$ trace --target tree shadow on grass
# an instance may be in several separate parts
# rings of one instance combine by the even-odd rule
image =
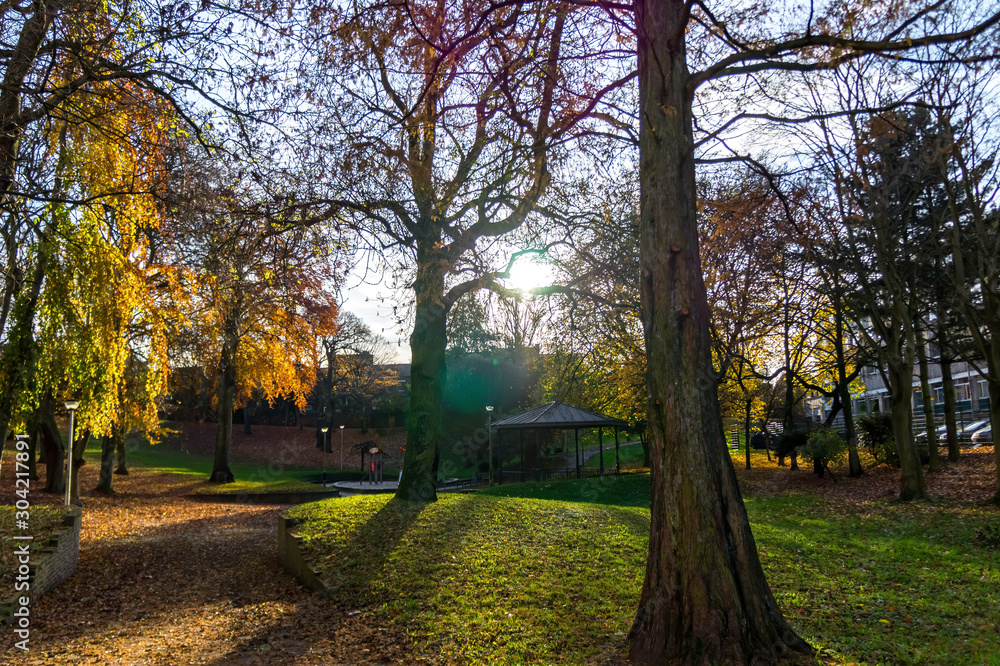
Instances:
[[[555,479],[520,483],[498,486],[482,493],[493,496],[551,500],[625,507],[650,508],[650,476],[648,472],[640,472],[575,479]]]
[[[407,558],[406,568],[425,573],[457,548],[477,518],[468,508],[469,497],[452,498],[443,503],[408,503],[393,498],[366,519],[360,519],[352,529],[327,535],[312,533],[306,556],[330,592],[329,601],[316,594],[312,601],[326,614],[339,614],[335,625],[330,627],[330,635],[339,645],[335,650],[355,649],[351,663],[392,662],[412,663],[415,654],[425,650],[414,645],[402,627],[393,626],[382,611],[382,606],[419,598],[424,580],[408,581],[394,575],[394,559]],[[259,653],[261,649],[297,650],[288,626],[312,622],[307,612],[284,615],[283,622],[260,628],[215,663],[230,663]],[[339,502],[335,500],[327,505],[335,512]],[[416,553],[421,559],[416,563],[409,561]]]
[[[333,600],[338,603],[364,605],[374,602],[371,584],[383,569],[386,561],[427,506],[423,503],[408,503],[393,498],[372,515],[347,534],[335,534],[330,537],[320,534],[309,541],[314,544],[304,554],[330,591]]]
[[[333,602],[360,606],[386,601],[386,595],[396,591],[385,589],[384,580],[386,568],[398,553],[403,541],[408,539],[407,550],[414,549],[423,556],[435,558],[462,540],[475,519],[466,509],[469,497],[448,499],[446,510],[442,504],[412,503],[393,498],[348,534],[333,535],[330,539],[318,535],[306,556],[330,591]],[[416,536],[411,535],[411,531],[417,522],[423,523],[422,529],[415,531]],[[431,542],[414,543],[414,540],[427,540]]]

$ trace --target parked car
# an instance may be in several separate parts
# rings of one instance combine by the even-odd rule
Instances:
[[[957,429],[959,441],[967,443],[971,441],[972,436],[981,429],[990,427],[990,423],[989,419],[984,419],[964,426]]]
[[[936,429],[936,440],[940,444],[942,444],[942,439],[946,436],[947,425],[942,425]],[[927,433],[926,429],[922,429],[915,435],[915,439],[919,442],[919,441],[927,438]]]
[[[973,434],[971,440],[974,449],[984,445],[989,445],[993,444],[992,427],[988,426],[980,429]]]

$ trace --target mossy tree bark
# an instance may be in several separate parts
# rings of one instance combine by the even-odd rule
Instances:
[[[720,420],[711,355],[708,305],[699,256],[691,98],[684,42],[687,17],[685,2],[664,0],[640,0],[636,4],[640,92],[641,272],[642,316],[647,354],[648,416],[652,468],[651,527],[647,568],[638,611],[630,634],[631,658],[638,663],[764,663],[792,653],[807,654],[811,649],[785,622],[765,580],[730,458],[720,431]]]

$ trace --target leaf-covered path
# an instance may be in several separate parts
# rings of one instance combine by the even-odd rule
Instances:
[[[15,638],[9,630],[0,637],[0,662],[31,664],[81,663],[106,664],[304,664],[412,662],[420,658],[397,629],[374,626],[368,612],[352,614],[297,584],[278,564],[276,550],[277,515],[283,507],[203,502],[184,497],[192,477],[138,471],[130,476],[116,478],[119,494],[111,499],[85,493],[79,569],[68,581],[31,606],[31,633],[28,654],[13,648]],[[96,486],[95,469],[84,467],[83,488]],[[58,503],[54,497],[32,492],[32,503]]]

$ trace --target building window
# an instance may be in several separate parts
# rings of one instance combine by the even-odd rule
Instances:
[[[963,401],[967,401],[971,400],[970,386],[969,382],[955,385],[956,400],[960,402]]]
[[[944,392],[943,387],[938,386],[933,389],[933,399],[936,403],[941,404],[944,402]]]
[[[978,396],[981,398],[989,398],[989,386],[987,380],[980,380],[977,382],[977,386]]]

